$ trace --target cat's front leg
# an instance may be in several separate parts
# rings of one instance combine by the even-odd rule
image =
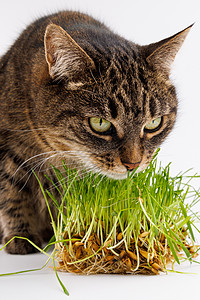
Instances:
[[[0,221],[2,229],[3,234],[3,238],[2,240],[5,245],[10,240],[15,236],[22,237],[26,238],[30,240],[38,246],[41,247],[42,241],[38,233],[39,220],[34,206],[28,198],[18,197],[12,197],[12,199],[4,199],[3,203],[1,203],[0,210]],[[25,239],[14,238],[6,247],[6,252],[13,254],[22,254],[33,253],[38,250]]]
[[[4,244],[6,244],[8,241],[9,243],[8,244],[6,247],[6,251],[11,254],[25,254],[34,253],[38,251],[34,246],[30,244],[27,240],[23,239],[24,238],[26,238],[33,242],[36,245],[40,247],[41,247],[41,242],[40,237],[36,234],[32,234],[23,232],[17,232],[13,234],[13,233],[7,236],[3,239]],[[22,237],[22,238],[15,238],[10,242],[9,241],[13,238],[13,236],[17,236]]]

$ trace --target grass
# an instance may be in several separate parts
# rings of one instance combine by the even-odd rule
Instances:
[[[195,233],[200,232],[199,227],[200,216],[195,210],[200,200],[200,192],[192,187],[192,179],[200,177],[196,175],[190,177],[187,172],[171,177],[170,172],[170,164],[163,168],[158,162],[157,153],[151,163],[146,170],[138,174],[129,174],[127,179],[119,181],[101,177],[90,173],[80,176],[78,171],[68,169],[63,161],[63,172],[52,166],[58,182],[54,182],[47,177],[51,185],[51,189],[45,190],[38,179],[38,181],[44,196],[51,218],[54,232],[54,236],[47,246],[43,249],[38,248],[32,241],[22,237],[13,237],[7,244],[15,238],[25,239],[40,251],[48,256],[48,260],[43,267],[14,273],[0,274],[2,276],[17,274],[41,270],[52,260],[56,276],[65,294],[70,295],[58,276],[58,270],[84,274],[103,273],[158,274],[162,272],[174,271],[174,263],[179,264],[184,261],[194,262],[199,248],[196,244]],[[54,203],[57,217],[53,219],[53,213],[50,208],[50,199]],[[51,254],[46,252],[52,244],[54,248]],[[4,249],[6,244],[0,250]]]
[[[197,254],[198,248],[195,244],[195,238],[194,229],[199,231],[196,224],[200,219],[198,214],[193,212],[195,205],[199,202],[200,194],[189,184],[193,178],[199,176],[189,176],[185,174],[180,174],[174,177],[170,177],[170,164],[164,168],[158,165],[156,156],[147,169],[139,174],[129,174],[128,178],[120,181],[106,178],[90,173],[85,176],[80,176],[78,171],[68,169],[63,161],[63,172],[53,167],[57,179],[57,183],[50,181],[52,185],[51,190],[45,190],[41,187],[51,216],[55,239],[55,248],[57,259],[59,263],[58,270],[86,274],[106,273],[157,274],[162,271],[167,271],[169,263],[179,263],[185,260],[192,262]],[[52,216],[49,204],[49,198],[54,202],[57,213],[56,221]]]

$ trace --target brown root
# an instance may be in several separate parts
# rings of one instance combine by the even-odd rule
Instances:
[[[59,264],[58,270],[82,274],[98,274],[102,273],[113,274],[149,274],[156,275],[166,270],[166,266],[173,262],[174,258],[168,246],[166,248],[166,240],[162,235],[160,240],[155,240],[153,245],[150,246],[148,242],[148,232],[142,232],[136,244],[133,238],[131,241],[128,250],[122,238],[122,233],[117,234],[117,244],[115,245],[111,239],[105,242],[102,246],[96,234],[91,235],[85,243],[81,242],[82,236],[75,236],[81,241],[69,242],[58,251],[57,256]],[[185,245],[192,255],[194,252],[194,246],[189,246],[186,242]],[[123,242],[119,243],[120,239]]]

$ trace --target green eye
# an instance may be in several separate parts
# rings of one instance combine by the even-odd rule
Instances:
[[[108,121],[102,118],[95,117],[91,117],[90,119],[89,117],[89,123],[92,130],[98,133],[106,133],[111,127],[111,123]]]
[[[153,120],[145,125],[144,130],[147,132],[154,132],[161,128],[162,124],[162,117],[160,117],[158,118]]]

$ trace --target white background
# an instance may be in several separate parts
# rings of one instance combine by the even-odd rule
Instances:
[[[174,131],[162,146],[159,157],[163,164],[172,163],[172,174],[176,174],[180,171],[184,171],[190,168],[194,169],[192,173],[199,172],[200,166],[200,157],[199,153],[200,143],[199,133],[200,125],[200,99],[199,95],[200,79],[200,5],[198,0],[172,0],[164,1],[154,0],[150,1],[146,0],[124,0],[119,2],[115,0],[37,0],[32,1],[26,0],[0,0],[0,56],[4,53],[25,27],[34,20],[46,14],[65,9],[79,10],[90,14],[109,25],[114,31],[135,42],[142,44],[147,44],[167,37],[183,29],[191,24],[195,23],[175,61],[172,72],[172,79],[177,88],[180,105],[178,119]],[[111,298],[118,299],[189,299],[199,297],[200,266],[187,264],[178,268],[179,271],[196,273],[199,275],[179,274],[174,274],[155,276],[117,276],[113,275],[89,276],[79,276],[68,274],[61,274],[61,278],[70,292],[70,299],[107,299]],[[6,299],[51,299],[66,299],[66,296],[62,293],[52,270],[48,269],[40,272],[7,277],[0,277],[0,299]],[[7,255],[4,251],[0,251],[0,273],[13,272],[21,270],[41,267],[47,258],[40,254],[24,256]],[[195,185],[200,188],[200,179],[195,181]]]

